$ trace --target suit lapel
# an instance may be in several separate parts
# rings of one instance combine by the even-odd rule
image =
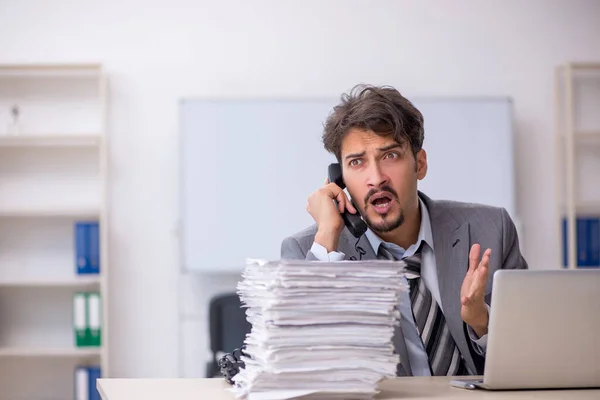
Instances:
[[[465,335],[464,324],[461,315],[460,293],[465,274],[468,267],[469,237],[469,223],[464,223],[457,230],[445,234],[440,234],[439,238],[444,237],[446,238],[438,241],[444,243],[443,247],[437,246],[438,240],[434,238],[436,249],[436,263],[442,306],[446,321],[457,346],[464,357],[471,370],[476,371],[474,362],[471,356],[469,344]]]
[[[348,231],[345,228],[340,238],[340,249],[345,255],[345,260],[372,260],[377,258],[372,247],[366,235],[362,235],[358,240]]]
[[[456,344],[471,370],[477,370],[471,355],[470,348],[464,329],[464,323],[461,316],[460,290],[468,267],[468,259],[470,238],[469,223],[465,222],[460,224],[456,221],[449,210],[440,210],[435,203],[423,195],[424,200],[428,208],[431,218],[431,225],[435,251],[436,267],[440,292],[441,304],[446,321]]]

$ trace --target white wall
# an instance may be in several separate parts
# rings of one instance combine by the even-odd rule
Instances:
[[[177,212],[177,103],[182,96],[310,96],[339,94],[359,82],[394,85],[407,95],[505,95],[515,99],[519,193],[518,206],[524,222],[525,254],[533,269],[554,266],[558,253],[553,216],[553,68],[560,63],[575,60],[600,60],[600,2],[593,0],[567,0],[343,1],[208,1],[174,0],[162,2],[144,0],[83,2],[3,0],[0,4],[0,62],[51,62],[101,60],[109,70],[111,91],[110,124],[111,200],[111,327],[111,364],[114,377],[170,377],[178,375],[178,251],[175,233]],[[197,303],[220,287],[231,287],[236,279],[229,277],[184,282],[198,291]],[[199,335],[196,351],[188,354],[203,354],[207,341],[203,324],[188,328]],[[185,373],[201,369],[188,358]],[[206,174],[218,166],[206,165]]]

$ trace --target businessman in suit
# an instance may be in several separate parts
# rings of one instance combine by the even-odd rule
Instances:
[[[340,101],[326,121],[323,136],[324,147],[336,156],[342,168],[343,177],[350,199],[336,183],[325,181],[323,186],[309,196],[306,209],[315,220],[315,224],[283,240],[281,250],[282,259],[303,259],[324,261],[382,259],[398,260],[400,266],[411,272],[406,275],[409,288],[400,306],[400,325],[394,335],[393,342],[400,361],[396,374],[412,376],[447,375],[483,375],[493,273],[500,269],[527,269],[527,263],[521,254],[515,226],[504,208],[445,200],[435,200],[418,190],[418,181],[424,179],[428,168],[426,151],[422,148],[424,136],[423,117],[412,103],[391,87],[357,86]],[[366,233],[356,239],[346,228],[340,214],[346,210],[354,214],[358,212],[368,226]]]

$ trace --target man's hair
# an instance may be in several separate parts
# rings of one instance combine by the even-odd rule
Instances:
[[[409,100],[404,97],[394,88],[388,86],[357,85],[347,94],[341,95],[341,103],[334,107],[332,112],[328,117],[324,125],[324,130],[322,138],[325,149],[334,155],[341,162],[341,154],[342,140],[350,129],[370,130],[379,135],[392,135],[395,140],[403,145],[407,140],[414,156],[422,147],[424,138],[423,117],[421,113]]]

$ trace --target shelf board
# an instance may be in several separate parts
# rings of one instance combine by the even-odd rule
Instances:
[[[575,131],[573,135],[575,141],[578,142],[600,142],[600,130],[598,131],[591,130],[587,131]],[[560,137],[561,140],[565,140],[567,139],[567,135],[565,134],[561,134]]]
[[[31,64],[0,64],[0,78],[11,77],[96,77],[103,72],[101,63],[79,63],[71,64],[33,63]]]
[[[575,133],[576,136],[581,137],[600,137],[600,130],[576,130]]]
[[[567,64],[571,67],[571,68],[579,70],[600,70],[600,63],[594,62],[575,62]]]
[[[598,201],[589,201],[577,202],[574,207],[576,215],[591,214],[595,214],[600,215],[600,200]],[[566,204],[562,204],[562,210],[564,211],[566,208]]]
[[[63,278],[51,277],[37,278],[33,277],[21,278],[0,278],[0,287],[23,288],[84,288],[92,286],[96,286],[100,284],[100,275],[83,275],[81,276]]]
[[[48,357],[71,358],[87,357],[96,356],[100,356],[102,348],[100,347],[78,348],[46,348],[24,347],[0,347],[0,357]]]
[[[100,210],[86,207],[54,207],[50,208],[40,207],[29,207],[5,209],[0,209],[0,217],[19,217],[24,218],[29,217],[33,218],[40,217],[58,217],[81,218],[98,218],[100,215]]]
[[[600,144],[600,131],[577,131],[574,136],[576,141],[583,144],[593,143],[596,144]]]
[[[0,135],[0,147],[96,147],[100,145],[102,141],[102,136],[99,134],[37,134],[7,135]]]

